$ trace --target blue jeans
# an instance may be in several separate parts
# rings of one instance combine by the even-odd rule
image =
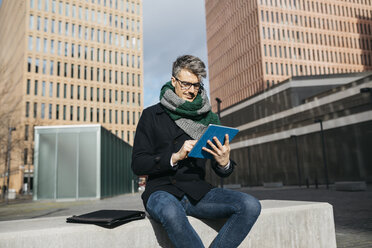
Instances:
[[[157,191],[151,194],[146,205],[148,212],[154,220],[161,223],[175,247],[184,247],[191,248],[204,247],[202,241],[189,222],[186,215],[189,215],[197,218],[208,219],[213,219],[228,218],[228,219],[212,243],[210,247],[221,247],[225,248],[236,247],[243,241],[256,221],[261,211],[261,206],[258,200],[252,196],[244,193],[227,189],[215,188],[210,191],[195,205],[191,204],[186,195],[180,200],[171,194],[164,191]]]

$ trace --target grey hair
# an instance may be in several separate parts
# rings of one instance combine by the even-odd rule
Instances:
[[[191,72],[197,76],[200,82],[202,81],[202,78],[206,78],[207,72],[206,74],[205,65],[198,57],[191,55],[182,55],[177,58],[176,61],[173,62],[172,75],[177,77],[181,70],[185,69]]]

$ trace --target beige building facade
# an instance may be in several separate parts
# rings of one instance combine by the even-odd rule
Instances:
[[[21,191],[30,174],[31,179],[33,172],[33,126],[50,125],[68,125],[100,123],[118,137],[132,145],[136,126],[143,109],[143,69],[142,0],[3,0],[0,12],[0,61],[1,65],[0,84],[1,93],[7,98],[1,101],[0,118],[5,117],[2,121],[2,132],[6,134],[1,136],[2,156],[0,162],[1,186],[5,181],[5,156],[7,149],[6,143],[8,136],[7,131],[10,126],[17,128],[12,133],[13,144],[11,153],[10,184],[9,188]]]
[[[285,0],[225,1],[205,0],[206,12],[207,36],[210,91],[213,109],[217,109],[214,99],[218,96],[222,101],[221,108],[224,109],[261,92],[280,82],[294,76],[320,75],[367,71],[372,69],[372,0],[336,0],[332,1],[320,0]]]

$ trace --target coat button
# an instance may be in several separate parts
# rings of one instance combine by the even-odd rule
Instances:
[[[158,156],[154,158],[154,161],[157,163],[159,163],[161,159],[161,158],[162,157]]]

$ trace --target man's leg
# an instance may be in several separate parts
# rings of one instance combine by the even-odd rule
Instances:
[[[211,219],[224,218],[229,218],[219,232],[216,238],[212,243],[211,248],[220,247],[227,248],[238,247],[240,243],[244,240],[247,235],[256,221],[261,211],[261,206],[258,200],[251,195],[240,192],[227,189],[215,188],[209,192],[195,205],[189,205],[186,209],[187,214],[199,218]]]
[[[182,201],[188,201],[185,196],[181,201],[172,195],[164,191],[157,191],[152,193],[148,200],[147,205],[147,210],[153,219],[160,222],[167,232],[170,239],[175,247],[195,248],[200,247],[204,247],[202,242],[200,238],[191,225],[188,220],[183,206]]]

